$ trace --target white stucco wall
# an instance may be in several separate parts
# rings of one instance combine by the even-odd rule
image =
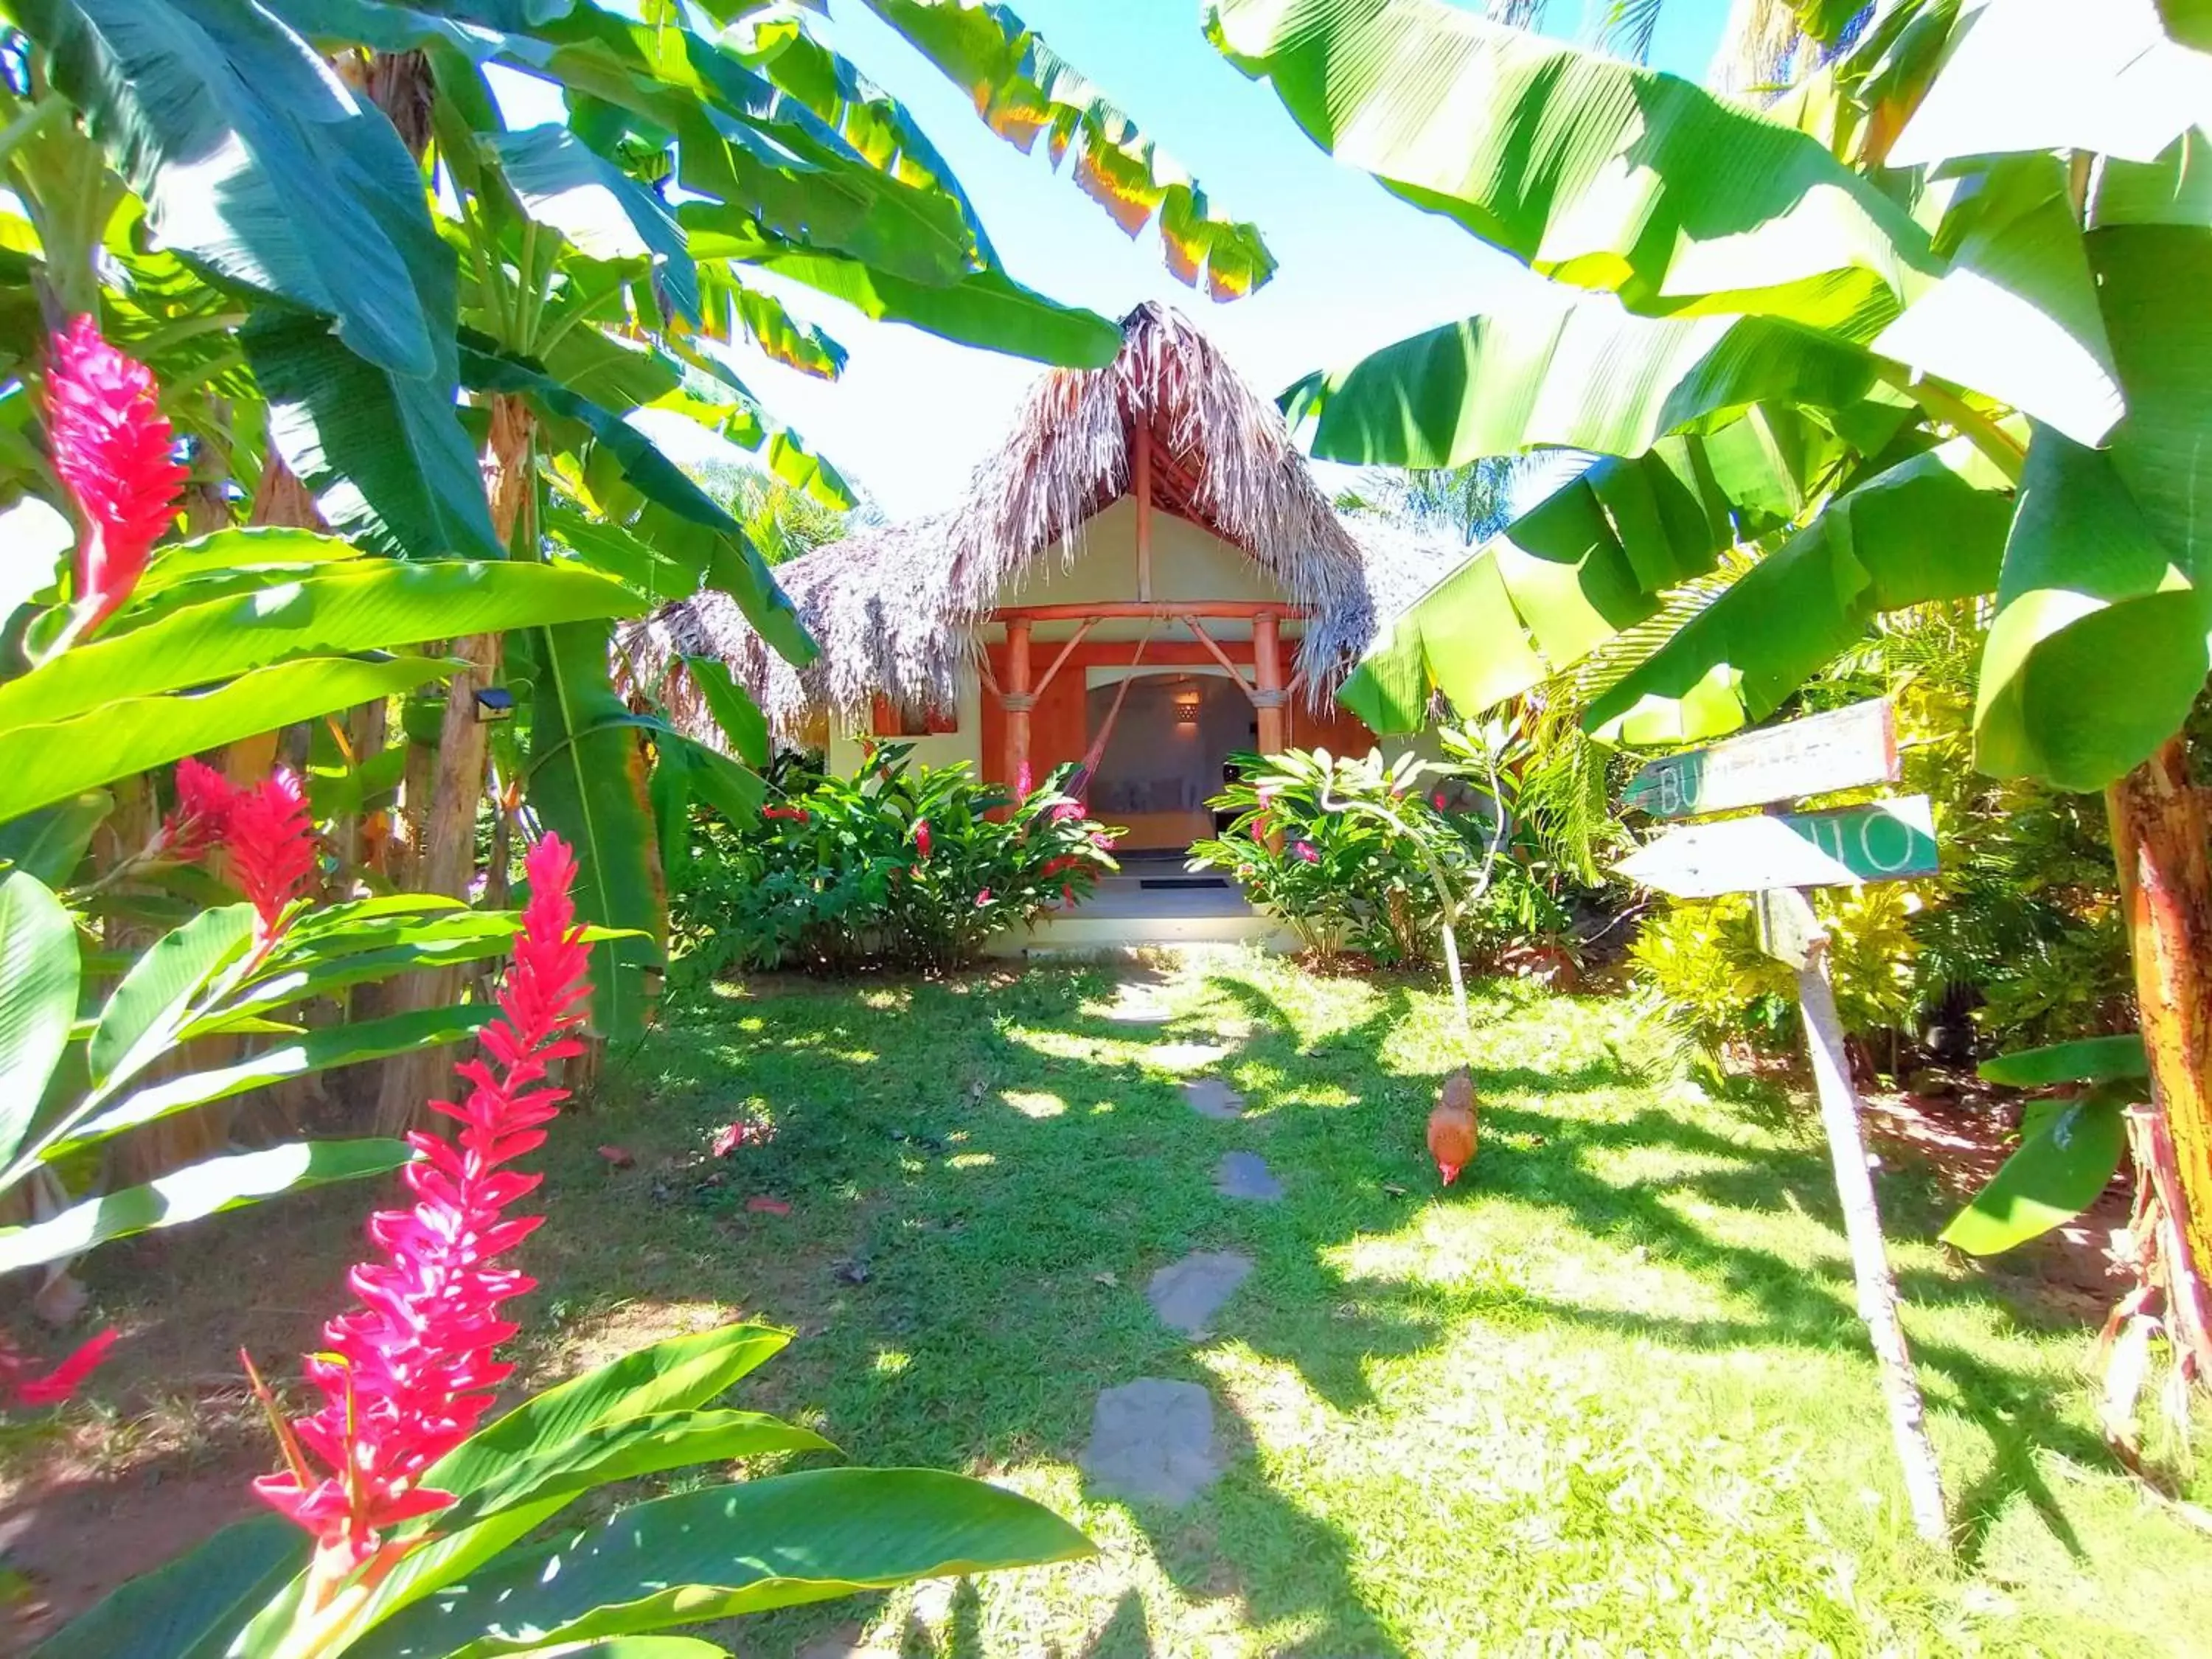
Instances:
[[[953,732],[894,739],[912,745],[912,758],[916,763],[943,767],[965,759],[977,775],[981,775],[981,696],[980,684],[972,672],[963,671],[957,704],[957,730]],[[864,726],[859,732],[839,730],[833,733],[826,762],[832,771],[841,776],[857,773],[861,763],[860,738],[870,734]]]

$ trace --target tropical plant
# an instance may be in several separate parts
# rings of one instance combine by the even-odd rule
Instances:
[[[1686,1028],[1710,1052],[1719,1053],[1733,1043],[1778,1054],[1799,1042],[1795,975],[1761,948],[1750,898],[1733,896],[1709,901],[1672,902],[1644,921],[1628,951],[1638,980],[1656,994],[1656,1007],[1667,1021]],[[1924,902],[1909,885],[1887,884],[1820,893],[1815,907],[1829,937],[1829,965],[1838,1009],[1845,1030],[1862,1038],[1907,1028],[1921,1006],[1911,926]]]
[[[1525,470],[1516,457],[1485,457],[1453,468],[1407,469],[1371,468],[1352,489],[1340,494],[1335,501],[1340,510],[1374,512],[1419,528],[1440,530],[1468,546],[1488,538],[1512,520],[1514,485]]]
[[[664,1341],[537,1395],[479,1429],[511,1367],[495,1352],[514,1331],[501,1306],[534,1285],[502,1260],[539,1222],[512,1212],[539,1180],[511,1166],[542,1143],[567,1091],[549,1083],[549,1066],[580,1053],[587,951],[570,896],[574,857],[549,835],[525,859],[529,889],[514,962],[483,1036],[484,1056],[458,1067],[466,1096],[435,1109],[460,1125],[457,1136],[417,1134],[404,1174],[413,1207],[376,1214],[368,1229],[375,1255],[349,1276],[363,1305],[330,1322],[306,1374],[322,1406],[290,1419],[257,1374],[252,1381],[275,1428],[283,1467],[253,1484],[278,1515],[231,1525],[172,1564],[123,1587],[51,1639],[45,1653],[159,1659],[191,1650],[266,1659],[565,1650],[720,1655],[703,1640],[654,1646],[619,1638],[934,1576],[1072,1558],[1091,1553],[1083,1535],[1031,1501],[972,1480],[922,1470],[815,1470],[689,1490],[623,1506],[578,1529],[539,1535],[557,1514],[612,1483],[744,1457],[834,1449],[813,1432],[754,1412],[702,1409],[789,1340],[784,1332],[740,1324]]]
[[[884,744],[854,777],[823,776],[744,823],[712,826],[681,865],[675,904],[679,965],[695,980],[730,971],[791,967],[840,974],[869,964],[944,969],[968,962],[990,937],[1087,896],[1100,872],[1117,867],[1106,849],[1112,836],[1063,790],[1067,768],[1016,804],[1000,786],[975,781],[965,762],[939,768],[914,763],[909,744]]]
[[[2135,1024],[2127,939],[2102,802],[2028,778],[1995,779],[1972,767],[1972,721],[1977,672],[1987,639],[1985,605],[1968,601],[1920,606],[1877,617],[1869,640],[1816,677],[1796,702],[1808,711],[1886,695],[1896,712],[1904,789],[1931,797],[1944,854],[1942,872],[1914,887],[1927,902],[1909,923],[1915,951],[1911,958],[1923,1016],[1951,1018],[1968,1008],[1984,1053],[2127,1031]]]
[[[804,489],[757,468],[714,463],[695,470],[702,487],[738,521],[771,568],[844,538],[854,520],[865,522],[874,510],[864,506],[844,511],[833,508]]]
[[[1545,302],[1433,331],[1305,388],[1316,453],[1360,463],[1439,467],[1552,444],[1608,457],[1523,515],[1395,623],[1346,690],[1346,701],[1380,731],[1416,723],[1438,686],[1464,711],[1514,696],[1650,617],[1736,549],[1753,555],[1590,708],[1590,726],[1638,742],[1694,739],[1765,716],[1890,609],[1994,593],[1973,716],[1978,766],[2106,796],[2156,1099],[2170,1127],[2197,1262],[2212,1262],[2212,908],[2205,799],[2180,731],[2207,684],[2212,585],[2202,550],[2212,339],[2194,320],[2212,259],[2194,87],[2206,64],[2197,24],[2148,0],[2089,10],[2002,0],[1896,0],[1844,50],[1761,109],[1424,0],[1213,0],[1207,27],[1235,64],[1271,82],[1293,116],[1324,147],[1556,281]],[[1804,2],[1795,18],[1816,44],[1844,46],[1856,9]]]
[[[1565,921],[1541,888],[1516,862],[1495,859],[1504,830],[1494,798],[1468,791],[1463,781],[1474,768],[1401,753],[1387,761],[1378,749],[1359,758],[1292,749],[1267,757],[1232,757],[1239,774],[1208,806],[1231,817],[1222,836],[1192,844],[1190,867],[1221,871],[1235,880],[1250,901],[1285,923],[1312,956],[1326,963],[1348,950],[1395,967],[1435,962],[1446,923],[1468,927],[1470,947],[1489,952],[1510,939]]]
[[[468,963],[505,953],[518,926],[511,914],[473,911],[444,898],[397,895],[317,908],[303,895],[318,870],[317,844],[301,783],[286,770],[247,788],[188,758],[178,767],[175,803],[150,841],[88,887],[57,887],[80,862],[98,809],[12,826],[4,843],[15,866],[0,882],[0,1073],[7,1081],[0,1116],[0,1205],[36,1218],[0,1229],[0,1274],[59,1266],[117,1238],[188,1223],[298,1188],[386,1172],[408,1161],[408,1146],[394,1139],[299,1139],[200,1158],[137,1184],[84,1192],[88,1170],[99,1182],[99,1153],[125,1135],[273,1084],[462,1040],[483,1024],[483,1008],[459,1005],[366,1018],[316,1018],[355,990],[428,963]],[[129,888],[176,877],[216,854],[246,901],[204,905],[129,963],[106,995],[98,994],[80,934],[88,914]]]
[[[434,561],[406,565],[362,557],[348,544],[298,531],[231,531],[162,546],[185,479],[149,371],[109,344],[86,315],[53,339],[44,386],[48,463],[78,521],[65,586],[49,587],[33,559],[11,623],[21,672],[0,676],[0,1210],[19,1222],[0,1230],[0,1273],[59,1265],[112,1238],[181,1224],[298,1187],[391,1170],[408,1155],[397,1139],[295,1141],[214,1157],[154,1156],[151,1180],[100,1163],[123,1138],[265,1085],[457,1041],[478,1023],[473,1010],[446,1004],[363,1020],[309,1023],[331,1000],[422,964],[468,963],[504,951],[514,921],[442,899],[392,895],[309,914],[305,890],[321,872],[306,788],[289,770],[244,787],[189,757],[191,751],[443,677],[447,660],[405,649],[465,621],[493,625],[623,612],[629,600],[617,586],[584,570]],[[173,806],[165,817],[118,812],[118,793],[133,774],[179,759]],[[32,1404],[72,1380],[67,1368],[16,1393]],[[87,858],[104,823],[115,851]],[[219,850],[224,880],[194,867]]]

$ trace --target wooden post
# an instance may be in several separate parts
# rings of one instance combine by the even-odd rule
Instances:
[[[2212,849],[2205,791],[2191,783],[2184,739],[2176,737],[2106,790],[2108,816],[2136,983],[2142,1035],[2148,1055],[2152,1099],[2167,1127],[2179,1192],[2179,1221],[2191,1259],[2175,1266],[2197,1298],[2203,1277],[2212,1271]]]
[[[1135,542],[1137,569],[1137,595],[1139,600],[1149,600],[1152,596],[1151,552],[1152,494],[1152,443],[1149,426],[1134,431],[1133,490],[1136,506]]]
[[[1630,786],[1629,797],[1662,817],[1688,817],[1734,805],[1765,805],[1765,815],[1677,828],[1614,867],[1676,897],[1747,892],[1755,896],[1761,950],[1792,967],[1855,1279],[1857,1305],[1876,1359],[1911,1513],[1919,1534],[1940,1549],[1950,1548],[1939,1465],[1929,1438],[1885,1249],[1859,1110],[1829,975],[1829,939],[1804,889],[1899,879],[1938,867],[1929,806],[1924,798],[1889,799],[1832,813],[1784,813],[1778,802],[1897,775],[1893,728],[1887,710],[1864,708],[1787,724],[1648,765]]]
[[[1030,646],[1032,624],[1028,620],[1015,620],[1006,623],[1006,669],[1001,700],[1006,716],[1006,781],[1017,795],[1025,792],[1033,781],[1029,777],[1030,761],[1030,714],[1036,700],[1031,687]]]
[[[1827,937],[1803,891],[1784,888],[1761,894],[1763,911],[1778,918],[1769,927],[1776,955],[1802,948],[1796,971],[1801,1012],[1852,1262],[1858,1310],[1869,1332],[1887,1405],[1892,1431],[1916,1528],[1926,1540],[1948,1551],[1950,1543],[1938,1462],[1926,1430],[1923,1401],[1899,1318],[1894,1283],[1887,1259],[1861,1119],[1829,975]]]
[[[1252,622],[1256,692],[1253,699],[1257,714],[1258,748],[1262,755],[1278,753],[1286,746],[1285,713],[1288,701],[1282,672],[1279,620],[1273,614],[1255,615]]]

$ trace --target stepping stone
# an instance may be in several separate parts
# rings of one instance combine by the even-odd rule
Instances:
[[[1263,1158],[1259,1154],[1239,1151],[1224,1154],[1217,1169],[1216,1188],[1223,1195],[1264,1202],[1279,1201],[1284,1195],[1284,1188],[1267,1169]]]
[[[1117,986],[1115,1000],[1105,1011],[1104,1018],[1117,1023],[1143,1024],[1164,1024],[1173,1017],[1162,1000],[1158,988],[1147,982],[1123,981]]]
[[[1244,1098],[1221,1079],[1213,1076],[1185,1080],[1182,1085],[1182,1092],[1190,1107],[1202,1116],[1218,1121],[1235,1121],[1242,1117]]]
[[[1146,1051],[1144,1058],[1151,1064],[1167,1070],[1187,1071],[1213,1065],[1225,1057],[1229,1050],[1218,1045],[1188,1042],[1160,1044]]]
[[[1161,1379],[1142,1379],[1102,1392],[1095,1405],[1091,1437],[1080,1465],[1103,1494],[1182,1506],[1217,1480],[1224,1468],[1213,1437],[1213,1405],[1209,1393],[1199,1384]]]
[[[1162,1322],[1192,1337],[1202,1334],[1210,1321],[1254,1269],[1253,1261],[1239,1254],[1226,1252],[1197,1252],[1158,1271],[1152,1277],[1146,1295]]]

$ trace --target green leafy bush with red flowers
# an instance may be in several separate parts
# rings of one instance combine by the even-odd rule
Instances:
[[[1236,757],[1240,776],[1208,803],[1216,812],[1234,814],[1223,836],[1192,845],[1189,867],[1221,871],[1235,880],[1251,902],[1284,921],[1310,954],[1325,962],[1352,951],[1385,965],[1410,966],[1437,959],[1446,902],[1438,880],[1463,909],[1457,921],[1462,951],[1479,951],[1549,919],[1522,915],[1537,890],[1510,857],[1489,857],[1495,811],[1467,765],[1400,756],[1334,757],[1327,750],[1290,750],[1274,755]]]
[[[944,768],[914,764],[908,744],[878,747],[854,778],[825,777],[768,805],[753,823],[709,826],[676,877],[672,903],[678,967],[690,977],[782,967],[840,974],[870,966],[942,970],[970,960],[990,936],[1088,896],[1100,872],[1117,867],[1108,850],[1111,835],[1062,789],[1064,771],[1016,804],[1001,787],[976,780],[964,762]]]

